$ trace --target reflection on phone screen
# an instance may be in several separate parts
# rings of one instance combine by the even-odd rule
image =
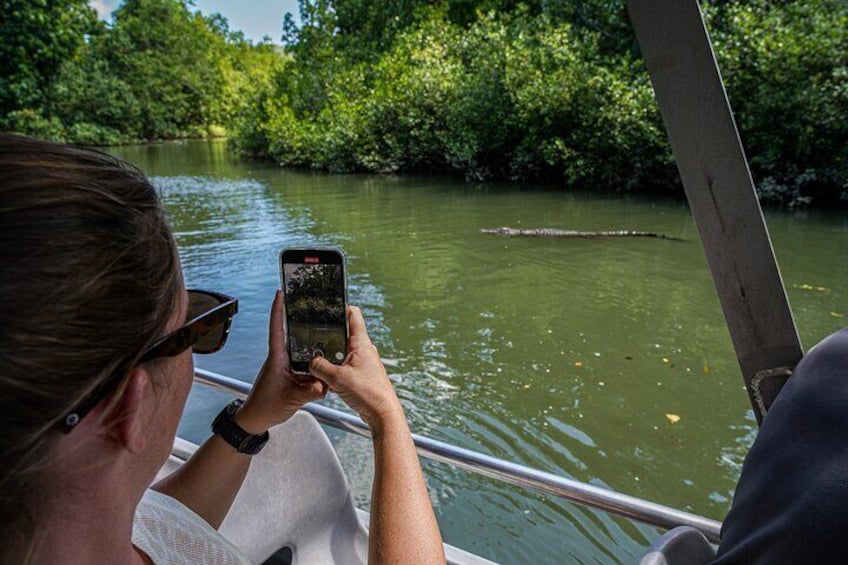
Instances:
[[[342,266],[337,264],[311,264],[285,263],[283,267],[286,301],[286,314],[290,356],[293,363],[307,363],[318,354],[337,364],[341,363],[345,357],[346,342],[345,293]]]

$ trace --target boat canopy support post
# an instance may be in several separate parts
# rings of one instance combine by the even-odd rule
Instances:
[[[746,159],[712,47],[697,0],[627,0],[628,10],[652,83],[692,214],[698,229],[750,399],[759,424],[803,353],[800,341]]]

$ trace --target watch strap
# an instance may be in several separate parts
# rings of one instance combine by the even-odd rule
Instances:
[[[260,452],[269,440],[269,432],[267,431],[261,434],[250,434],[239,426],[233,419],[234,415],[242,405],[244,401],[240,399],[236,399],[227,405],[218,415],[212,423],[212,432],[222,438],[230,445],[235,448],[237,452],[249,455],[254,455]]]

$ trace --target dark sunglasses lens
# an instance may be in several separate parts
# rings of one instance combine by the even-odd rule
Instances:
[[[227,321],[225,317],[216,316],[212,319],[203,320],[196,329],[198,333],[198,338],[192,348],[195,353],[210,353],[219,349],[225,336]],[[199,292],[190,292],[190,299],[188,319],[192,320],[208,312],[221,304],[220,300],[214,296]]]
[[[216,297],[210,294],[203,292],[190,290],[188,291],[189,299],[189,303],[187,315],[187,321],[191,321],[221,304],[221,301]]]

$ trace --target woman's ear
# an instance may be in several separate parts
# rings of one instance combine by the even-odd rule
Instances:
[[[150,406],[153,399],[153,393],[148,372],[140,367],[135,367],[127,378],[124,391],[114,408],[114,412],[112,433],[124,448],[133,453],[141,452],[146,446],[147,442],[147,431],[150,429],[148,419],[151,413]]]

